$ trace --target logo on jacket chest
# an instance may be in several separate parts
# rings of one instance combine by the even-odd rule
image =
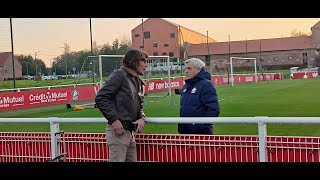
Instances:
[[[197,90],[195,86],[191,91],[191,93],[195,93]]]
[[[195,86],[191,91],[192,94],[196,93],[197,89]],[[184,94],[187,90],[187,88],[183,89],[183,90]]]
[[[139,89],[138,95],[143,97],[145,93],[145,85],[141,85],[141,89]]]

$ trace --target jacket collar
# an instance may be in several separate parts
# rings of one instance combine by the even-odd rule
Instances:
[[[121,66],[120,68],[124,70],[132,76],[135,77],[139,78],[143,85],[145,85],[145,83],[137,73],[133,70],[132,69],[125,66]]]

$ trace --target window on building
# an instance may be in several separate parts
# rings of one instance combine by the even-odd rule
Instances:
[[[153,42],[153,47],[158,47],[158,42],[156,41]]]
[[[293,59],[292,56],[289,56],[288,59],[291,60]]]
[[[164,47],[169,47],[169,44],[164,44]]]
[[[172,57],[174,56],[174,52],[169,52],[169,56]]]
[[[139,37],[139,34],[135,34],[135,37]]]
[[[158,56],[158,52],[153,52],[153,56]]]
[[[307,60],[308,62],[307,57],[307,52],[304,52],[303,55],[303,64],[306,65],[307,65]]]
[[[144,48],[144,46],[140,46],[140,48]]]
[[[151,37],[149,30],[148,32],[144,32],[144,39],[146,39],[150,38],[150,35]]]
[[[163,52],[162,55],[166,56],[168,54],[165,52]]]
[[[175,38],[175,33],[170,33],[170,38]]]

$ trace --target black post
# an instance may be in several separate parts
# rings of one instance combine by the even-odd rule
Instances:
[[[246,52],[245,56],[247,59],[247,37],[246,40]]]
[[[180,76],[182,76],[182,62],[183,58],[181,50],[182,49],[181,42],[180,29],[180,25],[178,31],[179,31],[176,37],[177,39],[178,37],[179,45],[179,57],[180,59],[179,58],[180,64]]]
[[[12,55],[11,53],[12,57],[12,63],[13,75],[13,79],[14,85],[13,83],[14,89],[16,88],[15,73],[15,67],[14,54],[13,39],[12,23],[12,18],[10,18],[10,25],[11,39],[11,43]]]
[[[142,46],[144,51],[144,41],[145,37],[144,36],[144,32],[143,19],[142,20]]]
[[[229,59],[227,60],[231,63],[233,62],[230,62],[231,54],[231,48],[230,39],[230,35],[228,35],[229,43]],[[230,73],[229,68],[231,64],[230,63],[229,67],[227,62],[227,66],[228,80],[228,86],[230,82],[230,78],[229,71]]]
[[[209,71],[211,74],[210,65],[211,64],[210,59],[209,46],[208,41],[208,30],[207,32],[207,47],[208,55],[209,65],[208,69],[209,67]],[[206,63],[207,65],[207,62]]]
[[[29,62],[25,62],[27,71],[27,77],[29,75],[28,70],[28,66]]]
[[[145,50],[144,43],[144,38],[145,40],[144,33],[144,29],[143,22],[144,22],[142,18],[142,25],[141,23],[142,29],[142,49]],[[147,73],[144,73],[144,77],[146,81],[147,78]],[[150,70],[150,76],[152,76],[152,72]]]
[[[262,61],[262,49],[261,40],[259,41],[260,43],[260,70],[262,75],[263,81],[265,80],[263,72]]]
[[[230,74],[229,71],[230,73],[229,67],[230,69],[230,65],[228,65],[230,63],[227,63],[227,72],[228,82],[228,86],[229,84],[230,78]]]
[[[89,18],[90,24],[90,36],[91,50],[91,56],[93,56],[93,49],[92,34],[92,25],[91,18]],[[93,65],[92,70],[92,79],[94,84],[95,81],[94,74],[95,76],[94,72],[95,74],[94,70],[95,71],[94,67],[94,63],[93,59],[95,58],[92,58],[92,67]]]
[[[68,69],[67,64],[68,66],[66,56],[67,52],[66,54],[66,48],[64,54],[64,58],[66,65],[66,80],[68,77]]]
[[[185,43],[183,36],[183,34],[181,30],[180,25],[179,26],[180,34],[181,36],[184,48],[184,49],[186,56],[185,58],[188,59],[189,57],[188,58],[188,53]]]

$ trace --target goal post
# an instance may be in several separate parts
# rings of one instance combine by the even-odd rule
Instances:
[[[254,77],[256,84],[258,79],[257,71],[257,67],[256,58],[250,58],[234,57],[230,57],[230,68],[231,84],[233,88],[234,86],[234,82],[233,63],[236,60],[243,60],[254,61],[254,75],[255,73]]]
[[[122,59],[118,61],[122,64],[122,62],[121,61],[124,56],[125,55],[100,55],[98,56],[99,70],[100,83],[98,84],[100,84],[100,88],[102,88],[103,84],[103,73],[102,62],[102,58],[104,57],[117,58]]]
[[[97,76],[98,68],[98,56],[88,56],[86,57],[85,57],[82,63],[82,65],[78,71],[75,67],[74,72],[75,73],[68,78],[74,78],[76,82],[75,83],[72,91],[71,92],[71,97],[69,101],[66,106],[67,108],[71,108],[73,106],[79,108],[95,108],[95,104],[93,99],[86,99],[88,98],[87,96],[85,100],[80,100],[79,95],[79,86],[83,86],[83,85],[87,86],[89,85],[94,87],[85,90],[90,92],[87,93],[91,95],[88,96],[92,96],[93,92],[96,94],[98,83],[95,82],[95,77]],[[75,71],[75,70],[77,70],[77,75]],[[88,83],[88,79],[90,82],[92,83]]]
[[[168,56],[150,56],[146,59],[147,61],[148,67],[146,71],[145,70],[145,75],[150,74],[152,74],[152,71],[157,71],[166,72],[166,77],[162,78],[164,79],[168,78],[168,95],[170,98],[172,94],[171,91],[171,68],[170,57]],[[98,55],[99,72],[100,82],[99,81],[100,88],[102,87],[104,83],[103,78],[105,70],[104,69],[105,65],[104,62],[109,61],[113,59],[114,64],[118,64],[118,66],[112,68],[119,69],[122,64],[122,59],[125,55]],[[145,80],[150,80],[150,78],[149,78]],[[157,62],[160,61],[162,62]]]

